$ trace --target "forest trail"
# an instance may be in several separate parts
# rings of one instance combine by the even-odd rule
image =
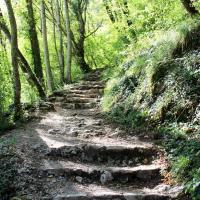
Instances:
[[[39,119],[29,123],[22,128],[11,131],[15,133],[17,144],[17,153],[21,160],[18,170],[18,180],[19,194],[27,199],[86,200],[162,200],[172,199],[169,193],[170,187],[162,183],[162,178],[160,171],[166,166],[160,155],[160,151],[150,142],[141,141],[137,136],[129,135],[121,128],[111,124],[104,119],[100,114],[99,103],[103,92],[104,82],[100,81],[100,72],[96,71],[89,74],[85,77],[83,82],[71,85],[66,88],[62,91],[57,91],[48,99],[55,104],[56,111],[42,114]]]

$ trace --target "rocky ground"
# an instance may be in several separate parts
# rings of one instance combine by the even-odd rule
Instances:
[[[71,85],[60,91],[56,91],[48,100],[54,104],[55,111],[34,113],[38,118],[24,125],[20,128],[11,131],[5,137],[6,139],[14,137],[13,147],[12,151],[15,155],[12,159],[11,165],[15,168],[15,172],[13,176],[12,184],[6,195],[0,197],[0,199],[9,199],[12,195],[17,196],[12,199],[30,199],[36,200],[40,199],[71,200],[164,200],[175,198],[180,188],[176,186],[172,187],[163,183],[163,177],[161,172],[168,166],[160,149],[150,139],[142,140],[140,137],[130,134],[119,126],[113,125],[104,119],[100,112],[100,102],[104,86],[104,82],[100,81],[100,72],[96,71],[86,75],[83,82]],[[8,158],[8,153],[5,153],[5,157]],[[144,138],[147,137],[144,133]]]

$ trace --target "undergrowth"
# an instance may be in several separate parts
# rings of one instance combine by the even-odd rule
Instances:
[[[193,19],[185,22],[169,31],[154,31],[151,37],[142,36],[136,44],[130,45],[127,49],[127,56],[122,65],[108,71],[103,74],[105,79],[111,75],[112,78],[108,81],[104,96],[102,103],[103,110],[110,119],[116,122],[139,129],[143,127],[150,127],[155,129],[163,135],[163,145],[168,153],[171,164],[171,173],[178,182],[182,182],[185,186],[185,192],[190,193],[191,197],[196,200],[200,199],[200,134],[199,130],[200,126],[200,54],[200,44],[199,39],[200,33],[199,22]]]

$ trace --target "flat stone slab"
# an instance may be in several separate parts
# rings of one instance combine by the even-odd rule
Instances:
[[[171,198],[169,197],[164,195],[154,194],[120,194],[122,195],[116,194],[102,194],[90,195],[78,194],[76,195],[61,195],[54,198],[52,199],[57,200],[168,200]]]
[[[103,145],[82,143],[82,144],[63,146],[59,148],[50,148],[48,153],[47,156],[67,158],[69,159],[78,160],[82,162],[104,164],[122,166],[132,166],[137,164],[138,163],[148,164],[152,162],[157,156],[157,150],[152,148],[139,147],[135,146],[136,147],[116,146],[111,146],[113,145],[107,146]]]
[[[160,167],[155,165],[141,165],[137,167],[105,167],[80,163],[77,163],[68,161],[48,160],[43,160],[42,163],[43,163],[39,171],[39,176],[44,177],[51,175],[56,176],[74,177],[78,176],[82,178],[86,181],[84,182],[92,181],[96,181],[100,182],[102,176],[105,172],[109,172],[111,174],[112,178],[112,182],[117,182],[121,183],[123,182],[125,183],[138,181],[138,183],[141,181],[153,181],[161,178],[160,173]]]

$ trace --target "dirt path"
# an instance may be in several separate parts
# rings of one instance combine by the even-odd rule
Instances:
[[[159,200],[171,199],[169,192],[171,187],[162,184],[162,177],[160,172],[165,166],[161,164],[158,150],[152,143],[140,141],[137,136],[132,136],[128,138],[120,137],[127,134],[125,131],[106,122],[100,115],[98,106],[104,86],[104,83],[99,80],[100,73],[97,71],[86,77],[84,82],[77,84],[71,86],[62,91],[57,91],[49,100],[55,104],[56,111],[47,113],[40,116],[40,119],[29,123],[21,128],[11,131],[11,135],[15,134],[17,147],[16,151],[20,158],[21,162],[17,171],[18,180],[17,180],[19,199],[32,199],[36,200],[41,199],[72,200]]]

